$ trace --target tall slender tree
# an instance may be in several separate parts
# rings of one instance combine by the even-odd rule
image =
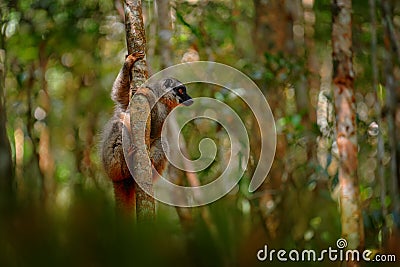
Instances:
[[[335,102],[337,137],[337,141],[340,162],[339,171],[340,199],[340,204],[342,231],[342,235],[348,242],[348,249],[354,249],[363,247],[364,243],[363,223],[359,195],[359,189],[357,173],[358,159],[357,161],[358,152],[356,118],[356,110],[353,84],[355,76],[353,68],[352,57],[352,0],[334,0],[332,7],[332,30],[333,82]],[[357,266],[357,262],[350,262],[349,266]]]
[[[0,190],[2,190],[1,194],[5,194],[6,195],[11,194],[12,189],[13,173],[13,166],[11,157],[11,153],[10,144],[7,136],[6,129],[6,113],[4,88],[5,82],[5,63],[4,65],[5,57],[5,50],[0,49],[0,109],[0,172],[3,176],[0,180]]]
[[[4,26],[0,33],[0,172],[2,177],[0,177],[0,196],[11,196],[12,192],[13,172],[13,168],[10,145],[7,135],[6,128],[6,115],[5,92],[5,82],[6,66],[5,62],[6,58],[5,41],[3,32]],[[3,11],[1,7],[0,12],[0,19],[3,20],[5,16],[3,15]],[[1,21],[1,25],[4,25],[4,21]]]
[[[152,169],[147,153],[150,147],[149,135],[150,131],[150,125],[147,116],[150,112],[150,105],[145,97],[139,94],[132,97],[130,108],[130,125],[135,133],[132,137],[132,141],[136,146],[132,161],[136,163],[133,167],[133,171],[136,179],[141,179],[141,185],[147,188],[142,188],[136,184],[135,188],[131,188],[136,191],[136,213],[138,221],[154,220],[155,216],[155,199],[144,191],[153,192]],[[141,0],[125,0],[125,24],[128,53],[132,54],[136,52],[141,52],[145,55],[146,47],[146,38],[142,13],[142,4]],[[148,79],[148,73],[145,58],[136,62],[132,70],[131,88],[137,89]],[[146,133],[142,133],[142,129],[146,129]]]
[[[381,105],[379,100],[378,83],[379,78],[378,76],[377,43],[377,32],[376,28],[377,24],[376,19],[376,0],[369,0],[371,23],[371,54],[372,82],[373,89],[375,93],[375,102],[374,107],[379,128],[377,147],[377,159],[378,163],[377,168],[377,176],[379,181],[380,187],[380,199],[383,218],[383,226],[382,224],[383,236],[382,240],[383,242],[386,238],[387,233],[386,228],[386,219],[387,215],[386,200],[386,182],[384,174],[384,167],[383,163],[384,151],[384,144],[383,135],[381,130],[382,128]]]
[[[390,149],[391,160],[390,161],[390,190],[392,201],[392,210],[395,215],[397,225],[400,227],[399,215],[400,213],[399,186],[400,175],[398,163],[399,157],[396,123],[395,124],[396,116],[396,104],[397,99],[396,92],[396,81],[395,81],[393,65],[395,61],[393,58],[392,52],[400,58],[400,46],[397,41],[397,37],[392,20],[393,19],[391,7],[389,1],[385,0],[381,0],[381,4],[383,15],[383,23],[385,31],[385,59],[384,57],[385,62],[384,69],[386,93],[386,118],[388,125],[388,134]]]

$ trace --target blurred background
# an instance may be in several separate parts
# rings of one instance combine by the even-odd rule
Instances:
[[[205,207],[180,210],[157,202],[157,221],[153,224],[138,226],[133,218],[116,215],[112,187],[102,168],[98,150],[102,128],[112,115],[113,103],[110,98],[111,86],[127,55],[123,6],[120,1],[103,0],[93,1],[10,0],[0,2],[1,34],[0,46],[1,94],[1,125],[6,131],[1,140],[0,209],[0,266],[251,266],[268,264],[258,262],[256,254],[266,243],[270,249],[314,249],[318,251],[334,246],[341,235],[341,223],[338,199],[338,150],[335,141],[336,128],[332,81],[332,13],[330,0],[182,0],[142,1],[147,43],[147,61],[150,74],[168,66],[190,60],[204,60],[220,62],[234,67],[248,75],[264,93],[274,114],[277,131],[277,145],[274,163],[264,184],[255,193],[249,193],[247,189],[258,160],[262,132],[248,106],[219,87],[196,85],[188,86],[191,97],[208,96],[225,102],[238,113],[250,132],[251,157],[244,175],[239,184],[227,196]],[[358,145],[358,179],[366,248],[376,253],[395,253],[400,258],[399,216],[400,112],[400,46],[400,1],[353,0],[353,57]],[[214,163],[194,176],[171,168],[165,173],[182,184],[191,185],[194,179],[202,184],[212,181],[224,170],[229,153],[229,139],[221,125],[202,119],[191,122],[182,129],[188,156],[193,159],[199,157],[198,145],[201,139],[209,136],[217,143],[218,153]],[[303,266],[340,266],[339,262],[308,263]],[[8,141],[12,162],[7,162]],[[390,12],[385,12],[381,5],[388,5]]]

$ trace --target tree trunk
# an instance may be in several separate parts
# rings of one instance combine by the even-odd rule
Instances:
[[[389,1],[387,0],[381,0],[381,4],[384,22],[385,26],[386,36],[390,41],[391,45],[391,47],[396,56],[397,56],[398,60],[400,60],[400,45],[397,33],[394,24],[393,25],[392,7]]]
[[[170,14],[170,0],[164,0],[162,1],[158,1],[157,11],[158,19],[157,18],[158,26],[158,48],[160,52],[161,57],[160,62],[161,70],[172,65],[171,52],[171,48],[170,41],[172,36],[172,32]]]
[[[357,175],[357,157],[358,151],[357,138],[356,117],[354,91],[353,87],[354,75],[352,60],[352,22],[351,18],[352,6],[352,0],[334,0],[332,8],[332,20],[333,76],[333,82],[335,102],[337,137],[337,142],[340,162],[339,169],[340,204],[342,231],[342,235],[348,242],[347,249],[359,249],[363,247],[364,241],[363,223],[359,195],[359,189]],[[357,266],[357,262],[349,262],[349,266]]]
[[[319,70],[320,72],[321,63],[316,49],[314,33],[315,31],[315,19],[316,21],[315,13],[313,9],[314,1],[307,1],[303,0],[304,30],[304,39],[306,50],[307,67],[308,71],[307,79],[308,87],[308,96],[312,95],[316,95],[320,88],[320,77]],[[308,108],[308,117],[311,123],[316,122],[316,114],[313,110],[313,103],[316,107],[316,99],[309,99]]]
[[[154,220],[155,216],[155,202],[153,197],[145,192],[153,193],[152,168],[148,156],[148,152],[150,148],[150,142],[149,138],[145,138],[149,133],[150,121],[143,115],[148,115],[150,111],[150,105],[147,99],[141,95],[134,95],[131,100],[130,109],[130,122],[132,134],[132,141],[135,147],[132,159],[134,164],[133,166],[136,182],[134,190],[136,190],[136,213],[138,221],[143,221]],[[142,7],[141,0],[125,0],[125,23],[127,43],[128,53],[132,54],[136,52],[141,52],[145,55],[146,47],[146,40],[142,12]],[[131,88],[133,93],[147,80],[148,76],[145,58],[136,62],[132,70]],[[138,186],[137,180],[144,188]],[[146,133],[142,132],[146,128]]]
[[[254,34],[253,34],[256,51],[259,56],[263,56],[267,52],[271,53],[284,52],[292,53],[294,49],[293,36],[293,25],[290,21],[290,14],[286,11],[285,1],[279,0],[264,1],[260,0],[254,0],[255,18],[255,23]]]
[[[377,51],[377,34],[376,25],[377,27],[376,18],[376,0],[369,0],[371,23],[371,62],[373,86],[373,90],[375,94],[375,103],[374,105],[376,120],[379,128],[379,132],[377,138],[377,167],[376,174],[378,178],[380,189],[380,199],[381,209],[383,217],[382,234],[382,239],[381,244],[385,242],[387,235],[386,221],[388,213],[385,202],[386,202],[386,182],[384,172],[385,171],[383,162],[384,152],[384,142],[382,132],[382,119],[381,112],[382,110],[379,98],[378,83],[379,79],[378,74]]]
[[[144,55],[146,51],[146,37],[144,27],[142,12],[142,7],[141,0],[125,0],[125,24],[128,54],[132,54],[136,52],[143,52]],[[141,86],[148,78],[148,73],[145,58],[137,61],[134,65],[132,76],[131,87],[135,90]]]
[[[150,128],[151,123],[150,118],[150,104],[145,92],[141,94],[138,88],[138,93],[133,96],[130,103],[130,127],[131,133],[132,155],[127,157],[128,163],[132,167],[132,174],[135,178],[136,202],[136,214],[139,222],[146,221],[151,221],[155,219],[155,202],[153,196],[153,190],[152,167],[148,154],[150,147]]]
[[[49,199],[49,197],[53,196],[55,191],[54,170],[55,169],[53,156],[51,150],[51,136],[50,128],[47,123],[43,123],[40,132],[40,136],[38,145],[39,161],[39,166],[43,175],[43,181],[41,185],[41,192],[42,200],[45,204]],[[41,41],[39,48],[39,65],[42,75],[40,80],[43,96],[39,100],[39,105],[45,110],[47,117],[51,111],[51,102],[50,97],[48,91],[48,84],[44,74],[45,74],[47,70],[47,66],[49,58],[46,55],[46,48],[47,44],[45,41]]]
[[[6,72],[5,57],[6,55],[4,47],[4,40],[1,34],[0,47],[0,171],[1,175],[0,180],[0,197],[4,197],[5,200],[8,201],[12,195],[13,171],[13,167],[11,155],[11,150],[9,141],[7,136],[6,127],[6,115],[5,92],[5,76]]]
[[[396,116],[396,88],[395,79],[393,73],[393,64],[392,51],[399,56],[399,49],[392,22],[391,8],[387,0],[382,0],[381,2],[383,14],[383,21],[385,32],[385,36],[384,40],[385,44],[385,61],[384,68],[386,92],[386,108],[387,112],[386,117],[388,125],[388,136],[390,148],[390,189],[392,204],[392,209],[397,227],[400,227],[399,216],[400,212],[399,189],[399,170],[397,164],[399,158],[397,138],[397,132],[395,120]]]

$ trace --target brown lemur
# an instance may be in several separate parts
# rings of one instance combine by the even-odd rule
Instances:
[[[134,184],[129,170],[125,161],[122,144],[122,130],[125,125],[130,130],[129,124],[130,118],[129,110],[127,110],[133,90],[130,88],[131,72],[133,66],[136,61],[143,58],[143,53],[136,53],[127,56],[125,62],[113,84],[111,96],[116,105],[114,115],[104,128],[103,137],[101,144],[101,155],[104,168],[108,176],[113,181],[116,200],[124,205],[133,205],[134,201]],[[157,101],[151,111],[150,154],[151,161],[156,171],[161,174],[165,167],[166,159],[161,141],[161,132],[164,121],[173,108],[181,104],[186,105],[191,105],[193,101],[186,91],[186,87],[179,81],[173,78],[165,78],[153,83],[145,85],[154,95]]]

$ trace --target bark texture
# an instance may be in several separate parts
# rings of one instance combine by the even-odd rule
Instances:
[[[154,198],[146,193],[143,189],[150,193],[153,192],[152,169],[148,154],[150,146],[149,134],[150,124],[149,116],[150,112],[150,103],[143,94],[133,95],[131,100],[130,109],[131,140],[134,147],[132,157],[134,179],[146,188],[142,188],[136,184],[135,188],[136,192],[136,213],[138,221],[143,221],[154,220],[155,216],[155,205]],[[141,0],[125,0],[125,23],[127,43],[128,53],[132,54],[136,52],[141,52],[145,55],[146,47],[146,40],[142,12],[142,5]],[[145,58],[136,62],[132,70],[131,88],[133,93],[148,79],[148,73]],[[142,130],[146,128],[146,133]]]
[[[134,167],[132,171],[135,178],[136,186],[136,213],[138,221],[144,221],[153,220],[155,217],[155,205],[154,198],[150,195],[153,195],[152,164],[149,157],[150,141],[150,127],[151,123],[150,118],[150,106],[148,98],[139,92],[133,96],[130,103],[130,117],[132,149],[131,148],[132,153],[129,157],[129,164]],[[148,90],[145,87],[144,90]]]
[[[141,0],[125,0],[125,24],[127,44],[128,53],[132,54],[136,52],[143,52],[144,55],[146,51],[146,39],[144,26],[142,12],[142,7]],[[145,58],[144,58],[137,61],[134,65],[132,74],[131,87],[135,90],[141,86],[148,78],[148,74],[146,62]]]
[[[347,249],[363,248],[364,242],[363,224],[359,196],[359,190],[357,174],[357,139],[356,116],[355,102],[353,85],[354,79],[354,75],[352,59],[352,18],[351,14],[352,10],[352,0],[334,0],[332,8],[332,32],[333,64],[333,82],[335,103],[337,134],[337,141],[339,152],[340,165],[339,168],[340,204],[342,231],[342,235],[348,243]],[[357,266],[357,262],[350,262],[349,266]]]

